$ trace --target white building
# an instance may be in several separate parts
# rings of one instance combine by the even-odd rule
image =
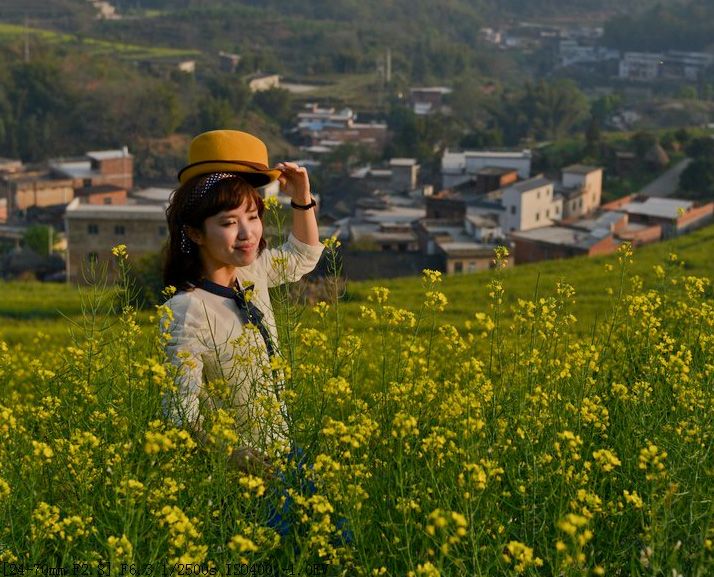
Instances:
[[[530,176],[532,156],[531,150],[525,149],[519,152],[466,151],[462,152],[451,152],[445,150],[442,160],[442,188],[451,188],[476,178],[477,171],[486,167],[510,168],[517,171],[520,178],[526,179]]]
[[[532,229],[550,225],[556,220],[561,220],[563,197],[554,193],[554,183],[540,174],[533,178],[513,184],[503,190],[502,204],[504,209],[501,215],[501,228],[504,233],[515,231]]]

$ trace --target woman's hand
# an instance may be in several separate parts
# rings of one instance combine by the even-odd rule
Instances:
[[[309,204],[311,200],[310,195],[310,184],[307,169],[291,162],[278,163],[275,168],[281,171],[281,176],[278,177],[281,191],[289,195],[296,204]]]
[[[269,462],[266,457],[247,447],[242,447],[233,450],[229,458],[229,462],[242,472],[260,477],[267,480],[274,478],[274,472]]]

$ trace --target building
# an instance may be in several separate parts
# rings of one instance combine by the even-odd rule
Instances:
[[[444,111],[445,107],[443,101],[445,96],[453,92],[452,88],[444,87],[415,87],[409,89],[410,93],[410,103],[415,114],[420,115],[427,115],[439,111]]]
[[[392,174],[391,183],[391,189],[396,192],[406,192],[416,189],[418,173],[420,167],[416,160],[412,158],[392,158],[389,163]]]
[[[109,205],[107,204],[122,205],[127,204],[127,191],[122,187],[110,184],[97,185],[75,189],[75,197],[82,199],[80,202],[85,202],[89,204],[98,204]]]
[[[504,209],[501,215],[501,228],[505,234],[515,231],[524,231],[550,225],[555,221],[562,219],[563,197],[555,194],[554,183],[541,175],[513,184],[503,190],[502,203]]]
[[[620,78],[631,80],[651,81],[661,78],[697,81],[705,70],[714,64],[714,54],[699,52],[668,51],[664,53],[625,52],[620,62],[619,73]]]
[[[602,206],[603,209],[619,211],[628,214],[630,222],[648,225],[660,225],[662,230],[662,238],[666,239],[702,226],[711,222],[714,215],[714,203],[699,205],[693,201],[669,197],[645,197],[637,195],[630,195]]]
[[[232,74],[236,73],[241,60],[241,56],[237,54],[229,53],[220,50],[219,55],[219,68],[221,72]]]
[[[386,143],[388,135],[388,128],[386,123],[375,122],[363,123],[358,123],[356,115],[349,107],[337,111],[333,108],[321,108],[315,103],[308,103],[302,112],[298,113],[298,124],[295,130],[309,143],[303,150],[315,154],[327,153],[344,143],[352,143],[364,145],[372,151],[378,153],[382,151]]]
[[[525,149],[519,152],[468,151],[460,152],[451,152],[446,149],[441,160],[442,188],[452,188],[462,183],[477,179],[479,170],[489,167],[494,168],[505,168],[515,170],[520,178],[525,179],[530,178],[532,155],[532,151]]]
[[[514,168],[496,167],[488,166],[476,171],[476,194],[482,195],[492,191],[504,188],[516,182],[518,178],[518,173]]]
[[[7,218],[11,218],[16,211],[24,211],[31,207],[45,207],[69,203],[74,197],[74,181],[70,178],[60,176],[47,169],[32,169],[24,166],[22,171],[0,174],[0,197],[6,200],[6,206]]]
[[[603,170],[599,167],[590,166],[579,164],[575,164],[562,169],[561,185],[555,191],[563,196],[563,203],[561,221],[585,216],[601,205],[602,192]]]
[[[257,73],[246,76],[245,78],[250,90],[254,93],[280,87],[280,76],[276,74],[269,74]]]
[[[116,245],[125,244],[131,257],[138,257],[146,254],[159,252],[168,237],[166,218],[166,205],[107,205],[83,203],[77,197],[66,207],[65,218],[65,231],[67,239],[67,281],[76,284],[86,282],[83,273],[92,261],[101,264],[115,262],[110,250]],[[108,270],[108,280],[114,280],[117,272],[110,266]]]
[[[605,230],[595,230],[591,231],[563,226],[548,226],[529,230],[524,230],[508,233],[508,237],[513,241],[515,263],[520,264],[536,262],[543,260],[566,258],[585,255],[608,254],[616,251],[622,242],[616,239],[613,233]]]
[[[422,253],[428,255],[439,255],[441,259],[441,270],[448,275],[479,272],[493,267],[495,245],[491,243],[477,242],[474,237],[473,228],[465,225],[465,221],[461,219],[446,220],[425,218],[415,222],[415,228],[419,241],[419,248]],[[508,263],[512,264],[510,257]]]
[[[100,185],[114,185],[130,191],[133,187],[133,157],[128,151],[127,146],[117,150],[95,151],[86,153],[85,158],[75,159],[59,159],[50,161],[49,165],[52,172],[59,177],[73,181],[71,186],[75,189]]]

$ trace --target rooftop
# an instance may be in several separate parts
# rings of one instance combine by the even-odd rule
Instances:
[[[580,174],[584,175],[592,173],[597,171],[601,171],[603,169],[600,167],[593,166],[581,164],[573,164],[562,169],[562,173],[576,174]]]
[[[519,231],[508,234],[516,239],[521,239],[562,246],[567,246],[586,250],[597,244],[610,235],[609,231],[603,231],[603,229],[596,229],[593,231],[587,231],[560,226],[548,226],[525,231]]]
[[[391,158],[390,161],[390,166],[413,166],[417,165],[417,160],[413,158]]]
[[[156,205],[142,204],[110,205],[84,204],[80,202],[80,198],[76,198],[67,205],[65,215],[66,219],[86,219],[93,218],[98,219],[121,220],[153,220],[166,222],[166,212],[167,204]]]
[[[676,219],[678,216],[677,212],[681,207],[685,212],[693,208],[695,203],[688,200],[672,198],[648,197],[645,201],[641,202],[638,201],[630,202],[620,207],[619,210],[627,213],[669,219]]]
[[[539,188],[550,185],[553,185],[553,181],[540,175],[535,177],[513,184],[507,187],[509,189],[513,189],[520,193],[524,193]]]
[[[502,176],[508,174],[515,173],[518,171],[514,168],[498,167],[486,166],[476,171],[476,174],[480,176]]]
[[[127,151],[129,150],[125,147],[122,149],[115,150],[95,151],[87,152],[86,155],[89,158],[97,160],[105,160],[123,158],[131,157],[132,155]]]

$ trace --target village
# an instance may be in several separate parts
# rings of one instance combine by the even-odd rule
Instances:
[[[635,192],[603,204],[603,167],[576,164],[563,167],[556,181],[532,172],[532,150],[445,150],[442,158],[439,182],[424,182],[415,158],[392,158],[383,166],[362,165],[349,172],[350,190],[357,191],[351,212],[346,215],[323,209],[328,191],[314,191],[321,240],[331,237],[341,240],[344,276],[354,280],[415,275],[427,267],[449,275],[473,273],[494,267],[494,250],[498,245],[509,248],[509,266],[581,255],[591,256],[615,252],[625,240],[637,246],[674,237],[710,223],[714,216],[714,204],[670,196],[673,190]],[[0,273],[4,279],[33,279],[85,284],[87,264],[111,262],[111,248],[122,243],[134,257],[159,253],[168,236],[165,213],[173,188],[167,187],[136,188],[134,180],[134,158],[127,146],[120,149],[90,151],[82,158],[63,158],[32,164],[0,158],[0,238],[14,243],[14,248],[0,258]],[[319,167],[321,155],[339,143],[356,142],[381,149],[388,138],[387,126],[378,122],[358,123],[352,111],[322,108],[315,104],[298,114],[297,129],[309,138],[300,163],[310,168]],[[27,228],[48,227],[48,255],[42,255],[22,241]],[[412,93],[414,107],[438,106],[442,91],[419,89]],[[260,190],[265,199],[274,195],[283,207],[290,202],[274,185]],[[652,163],[666,164],[666,155],[657,143],[646,155]]]

